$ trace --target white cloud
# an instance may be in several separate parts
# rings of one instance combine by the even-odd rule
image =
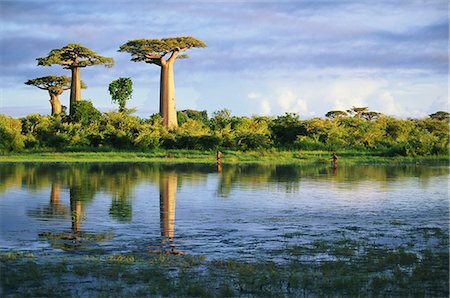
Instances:
[[[339,80],[335,82],[330,86],[329,91],[327,97],[329,101],[331,101],[333,109],[345,110],[354,106],[360,107],[363,106],[367,106],[368,99],[378,93],[381,88],[385,86],[385,82],[377,80],[366,79],[360,78],[347,78],[344,80]]]
[[[260,102],[260,107],[259,105],[260,110],[260,114],[264,116],[266,116],[270,115],[271,111],[271,107],[269,102],[268,100],[264,100]]]
[[[428,110],[429,114],[434,113],[438,111],[449,111],[449,103],[448,98],[446,99],[443,97],[438,97],[433,101]]]
[[[298,113],[301,115],[308,114],[308,107],[306,101],[297,97],[298,96],[288,89],[283,89],[279,94],[277,98],[278,105],[280,106],[283,112],[293,112]]]
[[[253,92],[248,93],[247,97],[250,99],[255,99],[261,97],[261,94],[257,92],[251,91]]]
[[[377,110],[388,115],[398,115],[402,113],[402,109],[400,105],[396,103],[396,102],[393,95],[388,91],[383,91],[379,97],[379,107],[375,107]]]

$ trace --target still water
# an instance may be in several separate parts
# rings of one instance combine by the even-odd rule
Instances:
[[[150,164],[123,163],[115,164],[0,164],[0,250],[24,250],[36,253],[67,254],[86,254],[90,252],[110,254],[131,252],[136,253],[160,252],[205,256],[209,259],[236,258],[246,260],[272,260],[281,262],[289,258],[288,254],[279,253],[294,245],[306,245],[319,241],[332,241],[344,237],[378,246],[406,247],[410,250],[436,249],[446,251],[448,243],[442,243],[429,235],[437,232],[448,235],[449,217],[448,187],[449,166],[369,166],[339,167],[336,172],[329,166],[225,165],[219,170],[215,165],[183,164]]]

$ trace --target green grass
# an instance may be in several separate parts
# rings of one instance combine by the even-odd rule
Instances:
[[[68,163],[105,162],[165,162],[188,163],[216,163],[215,151],[185,150],[158,150],[146,152],[130,151],[78,152],[38,151],[27,151],[16,153],[6,153],[0,156],[0,162],[64,162]],[[251,163],[303,164],[317,163],[320,164],[327,164],[332,163],[331,152],[325,151],[282,151],[270,149],[270,150],[241,151],[223,150],[222,164]],[[391,157],[383,156],[376,152],[343,151],[338,153],[339,159],[339,165],[370,164],[388,164],[449,162],[449,156],[443,155],[438,156],[406,157],[401,156]]]
[[[115,254],[111,256],[100,255],[85,257],[74,254],[63,257],[47,255],[30,256],[20,252],[12,252],[0,253],[0,284],[4,295],[17,297],[30,296],[72,297],[83,296],[116,296],[125,297],[156,296],[223,297],[246,296],[256,297],[317,296],[331,297],[350,296],[380,296],[413,297],[419,296],[448,297],[449,289],[449,253],[426,250],[418,253],[380,247],[369,246],[363,246],[362,252],[351,255],[350,259],[341,258],[317,261],[302,261],[296,257],[292,257],[285,263],[275,263],[270,261],[250,262],[241,261],[236,259],[208,260],[202,257],[191,256],[146,254]],[[311,253],[335,252],[337,247],[351,247],[355,244],[345,239],[330,243],[314,242]]]

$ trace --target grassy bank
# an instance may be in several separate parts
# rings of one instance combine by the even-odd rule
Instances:
[[[156,150],[151,152],[128,151],[106,151],[102,152],[78,151],[69,151],[65,152],[57,151],[25,151],[17,153],[9,153],[0,155],[0,162],[110,162],[145,162],[212,163],[216,163],[215,151],[185,150]],[[326,164],[332,162],[331,152],[325,151],[286,151],[270,150],[248,151],[232,151],[224,150],[222,158],[222,164],[250,163],[304,164],[313,163],[321,163]],[[449,155],[407,157],[401,156],[387,157],[375,152],[342,151],[344,152],[338,152],[339,160],[339,164],[347,165],[364,164],[392,164],[415,163],[449,163]]]
[[[83,256],[79,254],[51,255],[37,255],[21,252],[6,252],[0,253],[1,276],[0,280],[4,296],[72,297],[87,296],[108,297],[112,294],[122,297],[173,296],[204,297],[231,297],[242,296],[251,297],[350,296],[447,297],[449,293],[448,252],[427,250],[418,253],[406,250],[402,247],[395,249],[374,246],[367,243],[360,243],[344,238],[334,242],[318,241],[308,246],[293,246],[282,252],[286,260],[283,264],[270,261],[256,262],[245,262],[233,259],[217,260],[208,260],[202,256],[176,255],[164,253],[150,253],[146,252],[108,255],[91,253]],[[302,261],[301,256],[314,257],[316,261]]]

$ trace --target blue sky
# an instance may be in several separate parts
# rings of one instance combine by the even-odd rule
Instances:
[[[449,33],[448,4],[447,0],[405,1],[328,1],[320,0],[312,1],[122,1],[118,0],[100,1],[50,1],[0,0],[1,25],[0,30],[0,112],[18,117],[33,113],[49,114],[50,110],[47,92],[23,84],[26,80],[45,75],[71,75],[60,66],[38,67],[35,58],[46,56],[50,50],[62,47],[69,43],[81,43],[102,55],[115,58],[116,64],[110,69],[99,66],[82,69],[81,78],[89,87],[82,91],[82,98],[90,100],[102,111],[117,109],[111,102],[107,89],[110,82],[120,77],[131,77],[134,85],[133,97],[127,106],[137,108],[137,115],[146,117],[159,111],[159,68],[151,64],[130,62],[130,54],[117,52],[119,46],[132,39],[183,36],[194,36],[209,45],[204,49],[192,49],[188,52],[190,59],[175,61],[175,78],[177,109],[207,110],[209,114],[226,107],[235,115],[279,115],[289,111],[299,113],[301,118],[322,117],[329,110],[349,108],[353,106],[367,106],[372,110],[403,118],[420,118],[439,110],[448,110],[448,37]],[[64,105],[68,105],[69,91],[59,97]]]

